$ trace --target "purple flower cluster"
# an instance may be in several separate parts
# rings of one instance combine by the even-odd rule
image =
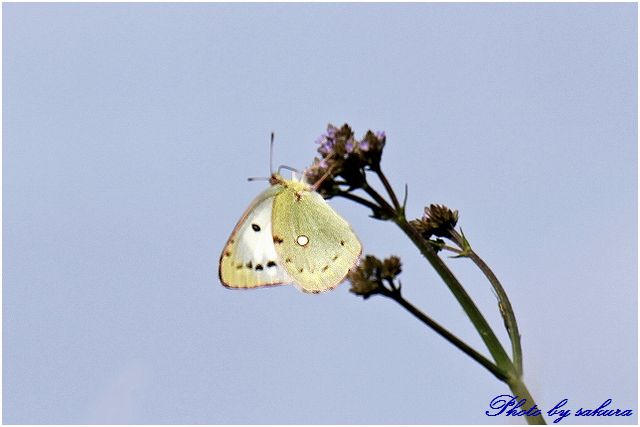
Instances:
[[[382,153],[386,140],[385,132],[376,132],[368,131],[361,140],[356,139],[351,128],[346,124],[339,128],[329,123],[325,133],[316,139],[320,156],[315,158],[313,163],[305,172],[308,181],[312,184],[322,180],[318,189],[325,197],[329,198],[340,190],[338,185],[348,185],[350,189],[359,188],[364,181],[365,169],[378,170]],[[336,184],[335,177],[340,177],[344,180]]]
[[[372,149],[381,152],[386,140],[386,135],[384,131],[375,131],[377,132],[368,131],[361,141],[356,140],[350,127],[345,124],[340,129],[329,123],[326,132],[317,138],[316,142],[319,146],[317,151],[325,158],[336,155],[345,158],[352,154],[359,155],[364,158],[361,160],[367,160],[362,153],[367,153]]]

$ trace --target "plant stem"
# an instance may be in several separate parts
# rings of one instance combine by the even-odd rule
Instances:
[[[519,378],[523,374],[521,340],[515,315],[509,299],[503,287],[498,279],[486,263],[469,247],[466,254],[478,267],[483,273],[495,290],[498,300],[500,308],[511,343],[513,356],[513,363]],[[451,236],[456,243],[463,248],[464,237],[460,235],[456,230],[451,230]]]
[[[388,180],[384,174],[379,167],[377,167],[372,169],[377,175],[385,188],[391,199],[394,209],[399,212],[404,213],[400,210],[404,207],[400,205],[396,195]]]
[[[380,207],[374,203],[368,200],[351,193],[345,191],[337,194],[335,195],[354,201],[367,207],[371,209],[374,213],[380,210]]]
[[[457,248],[445,244],[441,244],[431,243],[437,248],[439,248],[443,250],[447,250],[451,252],[458,254],[456,255],[460,255],[464,252],[463,251]],[[457,256],[456,256],[452,258],[457,258]]]
[[[507,377],[495,364],[468,345],[417,308],[404,298],[399,291],[393,291],[383,288],[382,294],[396,301],[417,318],[431,328],[437,333],[456,347],[490,371],[494,375],[503,382],[507,382]]]
[[[431,246],[422,237],[408,221],[404,218],[396,218],[394,222],[401,228],[414,243],[447,285],[458,301],[474,325],[497,364],[501,369],[507,372],[512,371],[512,363],[493,331],[469,295],[445,263],[437,255]]]
[[[522,409],[527,410],[532,407],[536,405],[535,401],[529,392],[523,381],[519,378],[510,378],[507,382],[514,396],[518,396],[518,399],[526,399],[525,405],[523,405]],[[544,419],[542,415],[532,416],[525,416],[526,420],[528,424],[533,425],[546,425],[546,421]]]
[[[506,373],[506,382],[515,395],[528,400],[524,407],[525,410],[536,404],[522,380],[521,376],[509,358],[501,344],[473,301],[443,261],[437,255],[433,249],[404,217],[398,217],[394,221],[403,230],[419,249],[447,285],[471,320],[487,346],[497,364],[498,369]],[[525,417],[529,424],[546,424],[542,415]]]
[[[512,308],[500,283],[486,264],[472,250],[469,255],[485,274],[500,297],[499,288],[504,298],[501,301],[506,313],[504,317],[512,344],[516,366],[511,360],[484,317],[461,284],[431,245],[408,221],[388,181],[379,168],[376,172],[392,200],[393,207],[365,181],[362,188],[376,203],[345,192],[339,195],[357,202],[390,219],[399,226],[421,252],[452,292],[478,332],[496,363],[494,364],[438,324],[401,297],[399,290],[396,297],[391,296],[393,291],[387,290],[388,294],[416,317],[486,368],[502,381],[508,384],[514,395],[527,400],[522,409],[528,410],[536,404],[522,380],[522,360],[519,335]],[[525,416],[528,424],[547,424],[542,416]],[[508,317],[512,317],[512,323],[506,323]]]
[[[394,218],[397,214],[396,210],[377,192],[373,188],[369,186],[368,182],[364,181],[366,182],[362,185],[362,189],[378,203],[380,210],[384,210],[390,218]]]
[[[508,373],[513,373],[513,365],[507,354],[491,328],[469,295],[445,263],[437,255],[433,248],[406,219],[405,214],[399,214],[390,206],[386,200],[371,187],[366,182],[362,189],[369,194],[405,233],[417,247],[444,281],[456,298],[480,335],[495,361],[499,369]]]

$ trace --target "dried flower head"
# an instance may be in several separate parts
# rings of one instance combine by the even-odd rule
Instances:
[[[425,206],[423,218],[412,220],[411,223],[425,238],[429,238],[433,235],[440,237],[450,237],[450,231],[453,230],[457,223],[458,219],[458,210],[453,211],[444,205],[431,204],[430,206],[426,207]]]
[[[379,132],[373,133],[370,129],[365,135],[360,145],[360,150],[363,154],[361,158],[364,164],[375,170],[379,168],[383,149],[386,142],[386,134],[383,132]]]
[[[392,280],[400,274],[402,270],[401,262],[399,257],[395,256],[390,256],[392,257],[387,258],[383,261],[382,272],[382,278],[388,280]]]
[[[362,187],[365,181],[365,168],[374,169],[379,168],[382,152],[386,139],[384,132],[376,132],[368,131],[360,142],[356,139],[351,128],[345,123],[340,129],[329,123],[326,132],[315,141],[319,146],[317,150],[320,156],[315,158],[312,164],[305,172],[307,180],[311,185],[322,179],[323,180],[317,190],[327,199],[341,191],[350,191]],[[348,187],[342,190],[340,185]],[[337,182],[336,178],[343,178]]]
[[[351,283],[350,292],[363,297],[365,299],[372,295],[380,292],[383,288],[380,271],[382,267],[382,262],[374,256],[370,255],[367,255],[356,268],[348,273],[348,279]]]
[[[392,256],[382,261],[371,255],[367,255],[356,268],[349,273],[348,278],[351,283],[351,287],[350,292],[363,297],[365,299],[377,293],[388,292],[383,283],[383,279],[391,283],[401,272],[401,262],[398,257]]]

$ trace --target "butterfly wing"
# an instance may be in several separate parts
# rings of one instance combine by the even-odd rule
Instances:
[[[286,272],[278,262],[278,257],[275,249],[272,232],[272,212],[274,199],[284,188],[279,185],[273,185],[262,193],[254,200],[238,222],[225,246],[220,258],[219,269],[219,277],[222,284],[227,287],[234,288],[250,288],[288,283],[293,282]]]
[[[347,222],[335,212],[317,192],[309,191],[299,191],[286,187],[274,198],[272,230],[275,248],[282,266],[302,291],[316,293],[334,288],[344,280],[348,272],[357,262],[362,251],[361,244]]]

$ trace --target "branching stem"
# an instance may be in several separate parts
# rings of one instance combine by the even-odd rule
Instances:
[[[522,380],[522,354],[518,329],[512,307],[500,282],[483,260],[469,247],[464,237],[454,230],[451,234],[451,238],[461,249],[442,244],[441,248],[470,258],[485,275],[495,290],[511,342],[513,354],[513,362],[488,323],[472,299],[444,261],[439,257],[432,243],[426,238],[407,220],[404,210],[406,196],[401,206],[388,180],[378,165],[370,169],[377,174],[386,191],[391,202],[389,202],[365,181],[360,187],[372,200],[352,194],[348,190],[333,194],[346,198],[362,205],[373,211],[375,217],[379,219],[390,219],[408,236],[446,284],[475,327],[495,362],[489,360],[418,309],[402,297],[400,289],[391,283],[389,288],[382,286],[380,293],[394,300],[445,339],[486,368],[495,376],[509,386],[515,396],[526,399],[526,404],[521,408],[527,410],[536,404]],[[545,424],[544,417],[539,416],[526,416],[528,424]]]
[[[492,362],[435,321],[421,311],[405,299],[399,291],[384,289],[381,294],[390,298],[397,302],[417,318],[424,323],[449,342],[490,371],[495,376],[502,381],[506,382],[506,377],[502,371]]]
[[[392,220],[399,226],[418,248],[447,285],[477,330],[500,370],[506,375],[512,375],[514,372],[512,363],[504,349],[486,320],[461,284],[448,267],[437,254],[429,242],[421,236],[409,222],[403,214],[393,209],[388,202],[371,187],[366,182],[363,188],[379,205],[382,211],[387,213]],[[380,176],[384,177],[384,173],[380,172]]]
[[[492,286],[496,293],[507,331],[509,335],[512,346],[513,358],[513,362],[518,376],[522,376],[523,371],[522,362],[522,356],[521,341],[518,327],[515,315],[511,304],[506,292],[498,279],[489,267],[471,248],[467,248],[465,255],[471,259],[483,273]],[[464,237],[454,230],[451,230],[451,238],[461,247],[463,247]]]
[[[384,174],[379,167],[375,167],[377,168],[372,169],[377,175],[379,178],[388,194],[391,199],[394,208],[396,212],[403,214],[404,206],[400,204],[398,199],[393,189],[388,180]]]
[[[336,195],[353,201],[367,207],[373,211],[376,212],[380,210],[380,207],[374,203],[368,200],[354,194],[347,192],[341,192]]]

